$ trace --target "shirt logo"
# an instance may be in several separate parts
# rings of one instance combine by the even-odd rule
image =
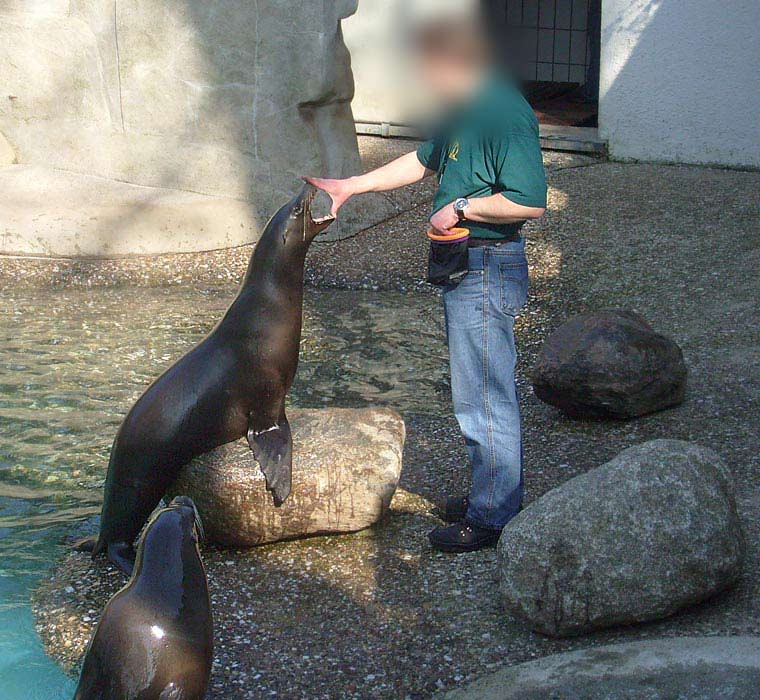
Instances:
[[[448,157],[450,160],[457,161],[460,150],[460,146],[458,140],[452,146],[449,152]]]

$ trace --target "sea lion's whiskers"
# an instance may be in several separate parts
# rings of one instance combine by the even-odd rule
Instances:
[[[192,505],[194,513],[194,520],[200,542],[205,540],[205,532],[201,516],[199,511],[197,507],[193,501]]]

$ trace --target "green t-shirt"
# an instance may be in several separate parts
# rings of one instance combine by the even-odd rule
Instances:
[[[488,196],[499,193],[517,204],[541,208],[545,207],[547,190],[539,139],[538,124],[535,114],[516,87],[505,78],[494,75],[485,80],[474,100],[450,116],[437,135],[420,146],[417,151],[418,158],[425,167],[437,173],[439,186],[433,201],[433,213],[461,197],[473,198]],[[472,236],[480,238],[513,238],[517,226],[466,222]]]

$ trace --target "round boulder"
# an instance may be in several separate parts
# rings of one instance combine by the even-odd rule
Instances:
[[[185,467],[171,488],[170,495],[184,494],[192,497],[200,512],[208,539],[216,544],[233,547],[247,547],[306,535],[353,532],[370,526],[386,514],[400,477],[405,431],[404,422],[398,414],[388,409],[331,409],[291,410],[289,416],[294,441],[293,466],[293,490],[284,505],[277,509],[266,489],[264,477],[245,439],[222,446],[194,460]]]
[[[625,450],[609,462],[550,491],[510,522],[503,532],[498,547],[501,590],[506,610],[535,630],[550,636],[576,635],[598,628],[658,619],[711,596],[733,584],[740,576],[744,553],[744,540],[736,507],[730,472],[715,452],[684,441],[657,440]]]
[[[687,371],[682,352],[678,345],[668,338],[655,332],[643,317],[629,311],[606,311],[575,316],[559,327],[545,342],[532,373],[533,388],[539,399],[575,417],[612,418],[632,418],[673,406],[683,402],[686,387]]]

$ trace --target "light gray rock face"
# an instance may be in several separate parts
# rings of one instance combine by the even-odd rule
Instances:
[[[118,181],[31,165],[12,165],[0,169],[0,218],[3,222],[4,234],[2,240],[3,252],[42,255],[71,255],[79,257],[145,255],[192,249],[200,237],[214,250],[237,245],[242,234],[254,239],[258,228],[248,205],[240,200],[204,195],[184,190],[142,187]]]
[[[15,151],[1,132],[0,135],[0,167],[6,166],[16,163],[16,158]]]
[[[741,572],[744,553],[744,541],[735,502],[730,472],[714,451],[682,441],[657,440],[623,451],[615,459],[554,489],[527,508],[506,527],[499,542],[499,563],[502,597],[507,610],[535,630],[551,636],[577,635],[597,628],[663,618],[688,605],[701,601],[735,583]]]
[[[171,494],[186,494],[193,498],[200,511],[208,539],[223,546],[246,547],[306,535],[357,531],[373,525],[386,513],[400,478],[405,430],[403,421],[395,412],[385,409],[320,409],[316,410],[291,410],[288,414],[294,439],[293,491],[281,508],[274,507],[263,476],[245,439],[220,447],[193,461],[185,468],[171,490]]]
[[[682,403],[686,388],[687,370],[681,349],[670,339],[654,331],[644,318],[632,312],[613,310],[575,316],[560,326],[545,342],[532,373],[532,384],[538,398],[576,417],[631,418],[664,409]]]
[[[342,37],[341,20],[355,11],[357,0],[319,0],[285,3],[275,0],[181,0],[175,3],[158,0],[16,0],[0,4],[0,130],[15,147],[19,163],[62,169],[154,188],[175,189],[248,202],[258,227],[293,193],[302,174],[349,175],[361,168],[350,104],[354,91],[349,56]],[[345,213],[342,226],[359,226],[387,213],[383,199],[375,199]],[[215,244],[200,231],[194,231],[193,250],[208,250]],[[251,231],[241,228],[234,244],[250,243]],[[187,241],[177,241],[174,250],[187,250]]]

